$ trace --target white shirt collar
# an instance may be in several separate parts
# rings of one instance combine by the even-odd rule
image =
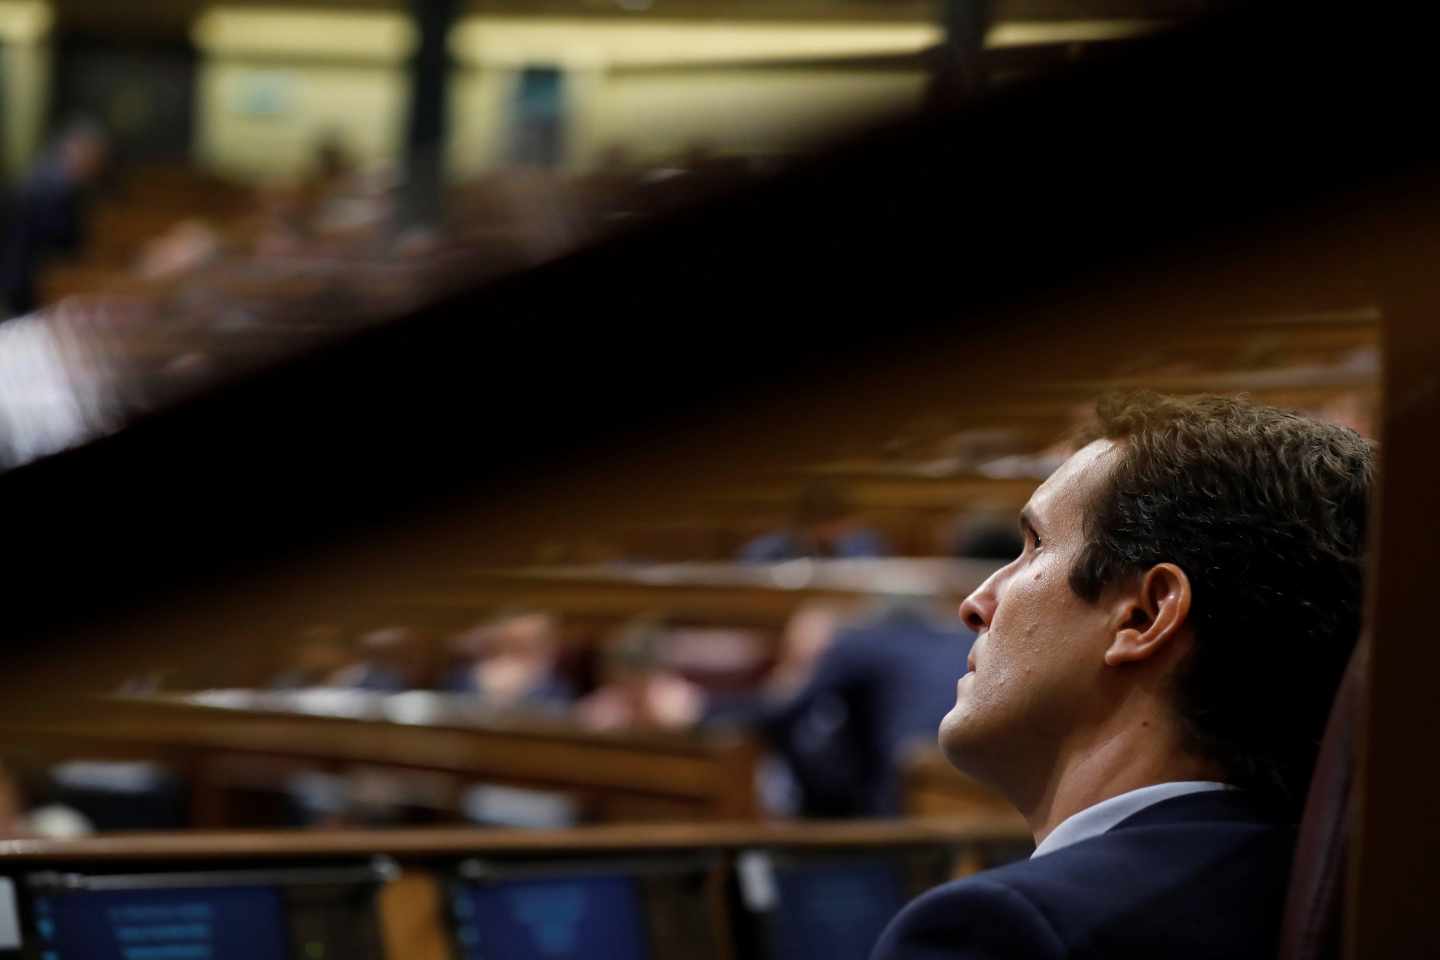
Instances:
[[[1142,787],[1104,800],[1072,815],[1060,823],[1035,849],[1032,858],[1051,853],[1078,842],[1104,833],[1139,811],[1167,799],[1193,793],[1232,789],[1228,784],[1210,781],[1176,781]]]

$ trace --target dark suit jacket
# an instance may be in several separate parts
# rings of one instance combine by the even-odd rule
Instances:
[[[885,930],[872,956],[873,960],[979,960],[1002,958],[1103,958],[1275,960],[1296,829],[1265,817],[1243,793],[1228,791],[1178,796],[1139,811],[1106,833],[1032,860],[1021,861],[938,887],[909,904]]]
[[[6,306],[17,315],[30,312],[37,306],[36,283],[40,272],[56,254],[72,254],[82,245],[81,190],[66,179],[53,161],[46,161],[25,182],[0,216],[0,321],[4,321]]]

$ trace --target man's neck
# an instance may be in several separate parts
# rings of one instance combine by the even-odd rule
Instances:
[[[1222,780],[1224,776],[1213,762],[1195,756],[1180,749],[1176,738],[1157,736],[1153,726],[1142,726],[1069,745],[1050,778],[1041,781],[1019,805],[1038,844],[1061,823],[1075,814],[1105,800],[1147,786],[1175,781]]]

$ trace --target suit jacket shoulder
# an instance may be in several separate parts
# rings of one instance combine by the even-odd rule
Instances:
[[[1066,943],[1037,904],[1005,880],[979,875],[931,890],[907,906],[883,934],[873,953],[875,960],[996,960],[1007,958],[1050,960],[1068,956]]]
[[[1295,837],[1294,828],[1268,820],[1242,797],[1216,793],[1180,796],[1141,811],[1106,833],[1042,857],[1009,865],[936,888],[906,907],[887,930],[875,950],[875,960],[964,960],[1065,957],[1274,958]]]

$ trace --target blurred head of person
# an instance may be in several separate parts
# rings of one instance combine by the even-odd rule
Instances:
[[[109,139],[103,128],[93,122],[81,121],[66,129],[59,142],[59,160],[67,173],[75,182],[88,183],[94,181],[101,174],[109,157]]]
[[[978,634],[953,707],[941,723],[940,742],[954,765],[1005,792],[1040,833],[1063,815],[1139,786],[1174,780],[1218,780],[1246,790],[1258,801],[1292,814],[1302,801],[1334,692],[1359,634],[1366,519],[1375,464],[1373,447],[1353,431],[1281,410],[1222,397],[1178,399],[1143,394],[1102,400],[1089,440],[1037,489],[1021,515],[1023,550],[963,602],[960,616]]]
[[[603,652],[602,676],[606,684],[633,691],[641,690],[648,678],[668,668],[663,655],[667,628],[663,620],[645,617],[632,620],[624,625],[607,640]]]
[[[110,142],[108,134],[100,124],[88,118],[75,118],[62,127],[56,136],[48,159],[55,171],[67,182],[77,186],[84,186],[95,182],[104,171],[110,154]]]
[[[665,654],[668,632],[665,623],[658,619],[646,617],[630,621],[610,637],[605,646],[601,668],[602,686],[577,705],[577,717],[584,725],[596,728],[678,728],[692,726],[703,713],[704,698],[700,689],[671,668]]]
[[[786,528],[756,538],[742,548],[740,558],[747,562],[779,562],[802,558],[859,558],[885,556],[889,547],[879,535],[861,525],[853,504],[843,488],[827,477],[810,482],[798,496]]]
[[[419,630],[403,625],[388,625],[362,634],[354,646],[357,662],[341,669],[329,680],[332,685],[354,689],[393,692],[424,687],[430,665],[429,648]]]
[[[798,539],[801,552],[807,555],[822,557],[853,557],[881,555],[886,551],[879,537],[864,527],[859,518],[857,509],[848,492],[839,484],[827,479],[821,479],[810,484],[800,495],[793,514],[791,534]]]
[[[570,697],[570,685],[556,674],[561,650],[559,623],[553,615],[540,611],[514,611],[505,613],[460,635],[452,648],[466,660],[447,685],[457,691],[478,693],[490,705],[503,708],[524,705],[542,706],[548,703],[567,701]]]

